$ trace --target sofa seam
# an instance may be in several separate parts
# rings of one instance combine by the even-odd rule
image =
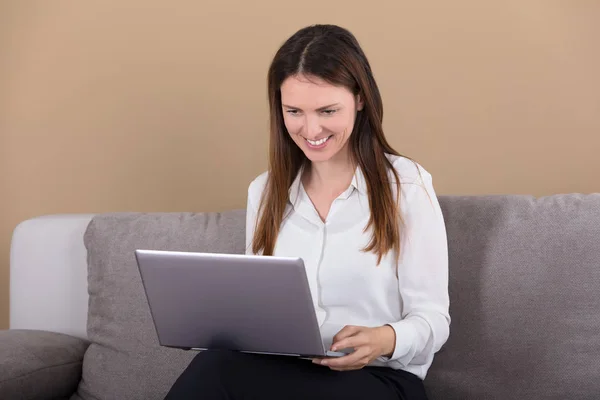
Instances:
[[[59,367],[71,366],[77,364],[83,365],[83,361],[75,361],[77,362],[72,362],[63,364],[59,364],[45,367],[37,369],[33,371],[28,372],[22,375],[12,377],[8,379],[3,379],[5,380],[0,379],[0,383],[7,382],[16,379],[27,377],[29,376],[48,369]]]

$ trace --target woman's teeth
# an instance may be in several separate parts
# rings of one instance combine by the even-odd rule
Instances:
[[[326,142],[330,137],[331,136],[324,138],[323,138],[319,140],[315,141],[307,139],[306,139],[311,145],[316,146],[320,145]]]

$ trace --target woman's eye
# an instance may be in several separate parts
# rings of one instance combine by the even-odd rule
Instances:
[[[321,112],[326,115],[332,115],[338,111],[337,109],[328,109],[326,110],[322,110]],[[298,110],[286,110],[286,113],[293,116],[297,116],[301,114],[302,113]]]

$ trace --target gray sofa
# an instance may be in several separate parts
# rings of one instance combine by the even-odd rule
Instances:
[[[528,399],[595,400],[600,398],[600,194],[570,194],[537,198],[526,196],[440,196],[448,233],[450,257],[451,334],[446,346],[438,353],[425,382],[431,399]],[[0,332],[0,399],[99,399],[142,400],[161,399],[195,353],[158,347],[133,253],[136,248],[243,253],[244,247],[244,210],[236,210],[220,213],[121,213],[90,215],[50,215],[22,222],[14,231],[11,250],[11,329]]]

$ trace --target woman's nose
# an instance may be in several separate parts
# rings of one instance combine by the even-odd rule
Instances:
[[[316,137],[322,132],[322,128],[318,117],[307,116],[306,119],[305,125],[307,138],[311,139]]]

